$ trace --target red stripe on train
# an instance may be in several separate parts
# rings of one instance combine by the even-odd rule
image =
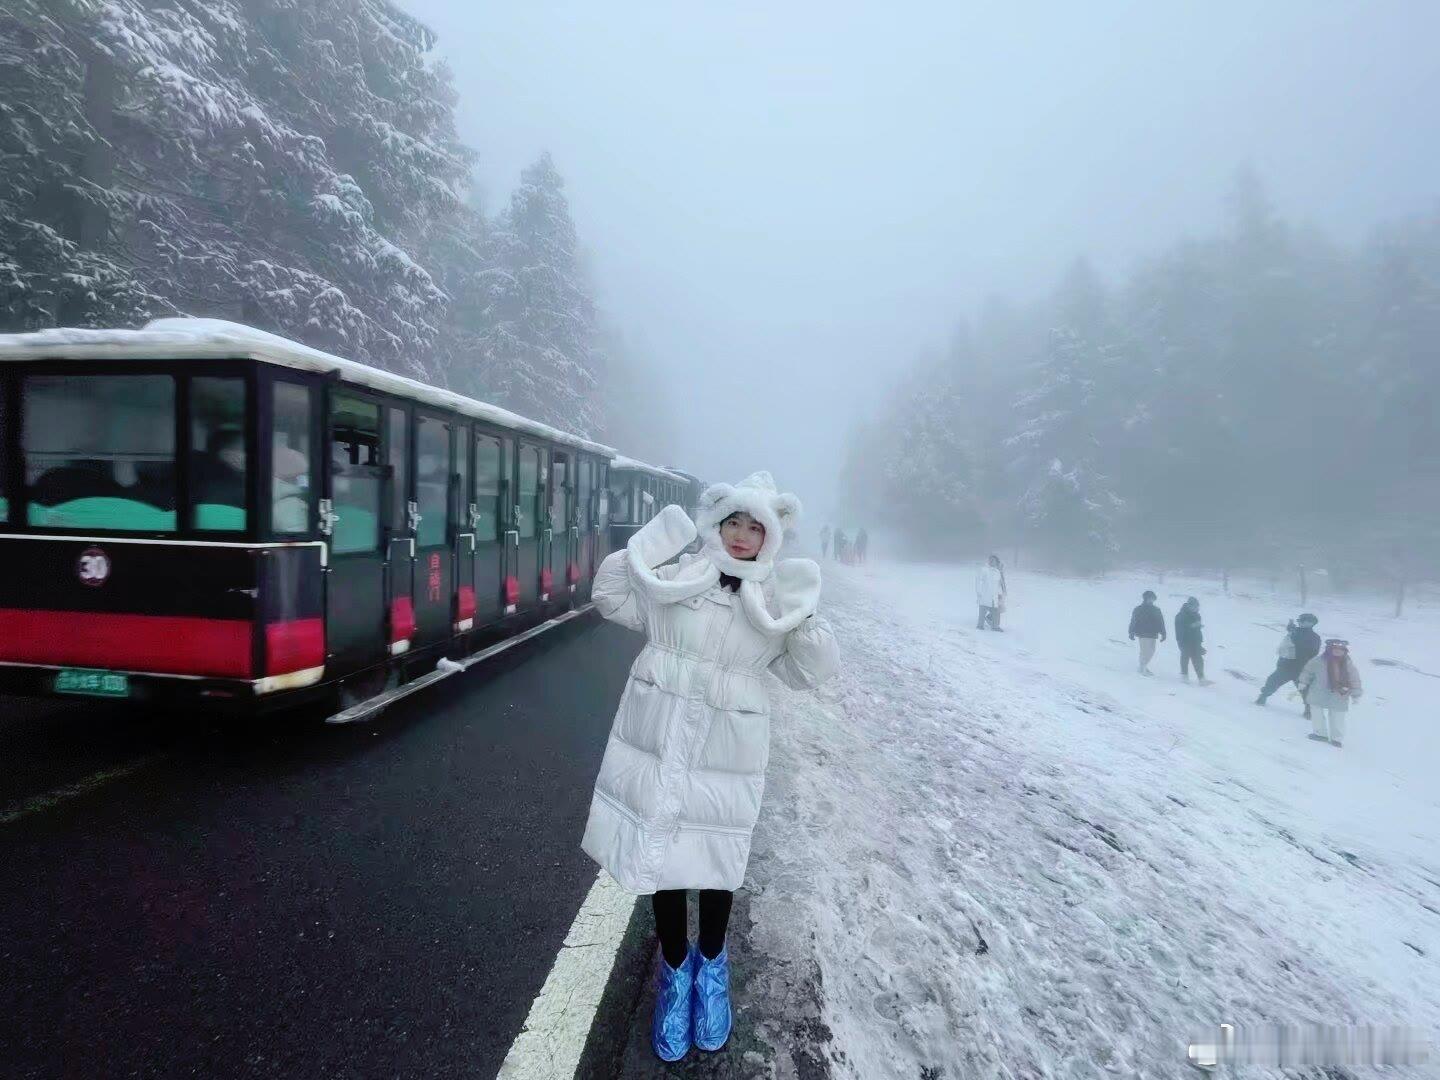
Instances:
[[[0,661],[227,678],[252,679],[251,622],[178,616],[0,609]],[[278,675],[325,665],[324,620],[313,618],[266,625],[268,675]]]
[[[266,625],[267,649],[266,669],[268,675],[279,675],[323,666],[326,661],[324,620],[320,618],[307,618]]]
[[[417,624],[412,599],[408,596],[398,596],[392,599],[390,618],[390,637],[391,643],[407,642],[415,636]]]
[[[462,621],[468,619],[473,619],[477,610],[475,589],[471,586],[460,586],[457,593],[457,618]]]
[[[252,677],[252,624],[248,621],[196,617],[38,610],[0,609],[0,660],[11,662],[248,679]]]

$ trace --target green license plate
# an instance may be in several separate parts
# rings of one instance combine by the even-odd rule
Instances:
[[[55,692],[115,698],[125,698],[129,696],[129,682],[128,675],[98,670],[76,669],[62,669],[56,676],[54,687]]]

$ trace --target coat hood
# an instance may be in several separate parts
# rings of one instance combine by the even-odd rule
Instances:
[[[783,542],[783,531],[795,523],[801,513],[801,503],[795,495],[779,493],[770,472],[760,471],[733,485],[722,483],[707,488],[700,498],[696,525],[707,557],[723,572],[746,581],[762,581],[768,578]],[[726,552],[720,534],[720,524],[736,511],[744,511],[765,527],[766,535],[759,553],[754,561],[737,560]]]

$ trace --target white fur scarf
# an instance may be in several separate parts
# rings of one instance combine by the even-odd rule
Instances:
[[[698,535],[695,525],[679,507],[669,506],[631,537],[627,545],[626,563],[632,583],[657,604],[679,604],[718,585],[722,568],[709,545],[703,548],[701,557],[683,565],[673,578],[662,579],[651,569],[680,553]],[[793,559],[777,562],[772,575],[774,602],[780,614],[772,616],[761,579],[742,578],[738,600],[747,618],[756,629],[767,636],[787,635],[817,610],[822,580],[817,563],[807,559]]]
[[[775,604],[781,614],[771,616],[761,584],[755,581],[741,581],[740,594],[743,610],[754,627],[766,636],[783,636],[795,629],[807,618],[816,612],[821,589],[820,569],[814,561],[807,559],[790,559],[777,562],[773,576]]]

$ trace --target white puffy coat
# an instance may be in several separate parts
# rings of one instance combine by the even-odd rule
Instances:
[[[1297,680],[1297,685],[1304,696],[1307,706],[1347,711],[1351,703],[1359,701],[1363,694],[1363,688],[1359,672],[1351,656],[1347,654],[1345,659],[1346,677],[1350,686],[1350,692],[1346,694],[1331,689],[1324,651],[1308,661]]]
[[[762,797],[769,747],[770,708],[766,684],[770,672],[794,689],[812,689],[834,674],[839,659],[830,625],[813,613],[819,586],[819,569],[810,560],[792,560],[743,582],[740,594],[721,587],[710,546],[671,565],[660,565],[684,549],[697,531],[681,508],[672,505],[635,534],[626,549],[607,556],[597,573],[592,594],[603,616],[645,634],[648,642],[634,663],[614,721],[596,783],[582,848],[628,891],[644,894],[667,889],[737,889],[742,884]]]
[[[976,579],[976,595],[978,606],[987,607],[1001,607],[1004,595],[1002,588],[1002,577],[999,569],[987,563],[979,568]]]

